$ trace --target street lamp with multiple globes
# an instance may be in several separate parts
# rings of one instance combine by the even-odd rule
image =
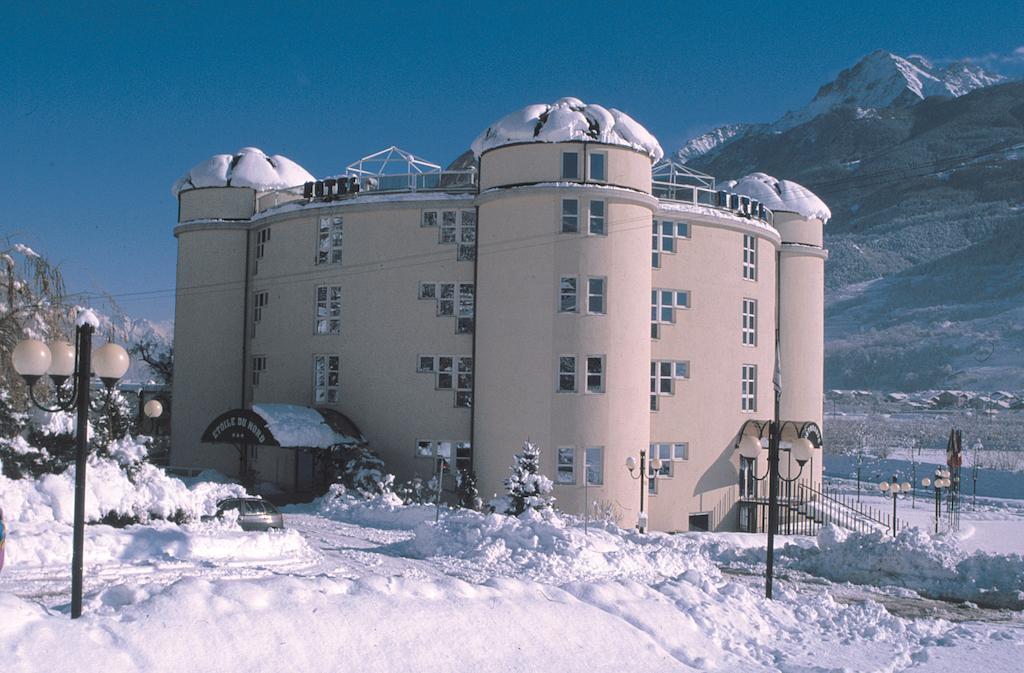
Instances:
[[[883,481],[879,483],[879,489],[885,494],[891,494],[893,502],[892,531],[894,538],[898,531],[897,508],[897,498],[900,493],[908,493],[914,490],[913,484],[909,482],[900,483],[897,476],[891,476],[891,481]]]
[[[768,519],[766,558],[766,597],[771,599],[773,594],[774,538],[778,525],[778,488],[780,483],[791,484],[799,480],[805,465],[812,457],[814,445],[809,439],[800,436],[807,424],[799,427],[796,422],[772,420],[761,424],[755,421],[748,421],[744,425],[738,445],[740,455],[746,458],[755,460],[761,455],[762,447],[759,437],[767,427],[769,435],[768,450],[768,469],[762,477],[753,476],[755,480],[760,481],[767,478],[769,482]],[[798,463],[799,470],[795,476],[789,476],[790,470],[784,478],[780,473],[780,457],[782,430],[789,424],[797,431],[797,438],[791,442],[790,457]],[[749,423],[757,427],[758,436],[747,433],[746,428]]]
[[[932,485],[935,495],[935,534],[939,533],[939,523],[941,516],[941,490],[951,486],[950,471],[940,468],[936,468],[935,473],[935,479],[923,478],[921,482],[923,487],[927,488]]]
[[[93,372],[102,381],[109,393],[128,369],[130,361],[126,350],[115,343],[107,343],[92,353],[91,341],[98,322],[92,311],[81,311],[76,322],[76,346],[60,341],[49,344],[31,338],[18,343],[12,352],[12,362],[15,370],[28,384],[30,401],[38,408],[47,412],[76,411],[76,440],[74,520],[73,529],[71,618],[79,618],[82,610],[82,577],[84,542],[84,523],[88,419],[90,406],[90,383]],[[53,384],[55,401],[52,406],[40,402],[35,395],[35,385],[41,377],[48,374]],[[162,405],[150,402],[145,411],[151,418],[162,412]],[[73,376],[70,390],[65,384]]]
[[[647,515],[644,508],[645,504],[645,490],[646,492],[645,480],[656,480],[658,472],[661,470],[663,463],[659,456],[655,456],[651,461],[652,475],[647,475],[646,468],[646,450],[640,450],[639,465],[633,456],[628,456],[625,463],[630,475],[634,479],[638,479],[640,483],[640,507],[637,528],[640,533],[645,533],[647,525]],[[639,466],[639,472],[634,474],[637,470]]]

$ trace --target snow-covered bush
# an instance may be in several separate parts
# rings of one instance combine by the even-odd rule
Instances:
[[[506,495],[491,501],[492,511],[517,516],[529,509],[542,510],[551,508],[554,499],[550,496],[553,486],[552,481],[538,471],[540,450],[538,446],[529,441],[525,441],[521,452],[516,455],[516,462],[511,468],[511,474],[505,481]]]
[[[482,506],[482,502],[477,485],[477,478],[474,470],[460,470],[455,473],[456,483],[456,491],[457,505],[462,508],[475,510],[479,510]]]
[[[145,454],[146,446],[127,437],[112,444],[112,458],[90,456],[87,466],[85,514],[87,521],[125,524],[164,519],[177,521],[196,520],[203,514],[212,514],[216,509],[216,502],[226,497],[246,495],[244,489],[236,484],[198,483],[190,487],[180,480],[166,475],[164,471],[137,458]],[[75,470],[73,466],[58,474],[44,474],[36,478],[11,479],[0,475],[0,504],[9,522],[36,523],[51,521],[70,524],[73,516]],[[21,438],[19,446],[27,446]]]
[[[356,491],[368,496],[377,495],[392,491],[394,476],[387,473],[385,463],[381,457],[364,446],[336,448],[328,454],[333,481],[342,485],[347,489]]]

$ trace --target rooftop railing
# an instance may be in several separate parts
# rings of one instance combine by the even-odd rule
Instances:
[[[382,194],[428,192],[476,193],[479,185],[478,174],[475,169],[432,172],[352,176],[325,179],[298,186],[269,191],[258,196],[256,211],[260,212],[292,202],[327,201],[345,200],[361,194]],[[655,180],[651,184],[652,195],[661,200],[715,208],[740,216],[773,224],[773,212],[763,204],[744,195],[687,184]]]
[[[704,206],[726,211],[742,217],[759,220],[768,224],[773,224],[773,212],[762,203],[747,196],[734,193],[723,190],[714,190],[692,185],[688,185],[652,180],[652,195],[662,200]]]

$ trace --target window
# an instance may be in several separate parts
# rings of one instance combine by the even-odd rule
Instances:
[[[757,497],[756,464],[756,458],[749,458],[740,456],[739,485],[740,497]]]
[[[319,221],[318,248],[316,264],[342,264],[343,221],[343,217],[321,217]]]
[[[587,291],[587,312],[591,314],[606,314],[606,278],[602,277],[589,277]]]
[[[577,290],[578,280],[575,276],[562,276],[560,279],[559,292],[559,312],[576,312],[578,308]]]
[[[603,393],[605,389],[604,377],[605,373],[605,356],[601,355],[593,355],[586,358],[587,371],[586,376],[586,391],[589,393]]]
[[[577,199],[562,199],[561,233],[579,233],[579,203]]]
[[[475,306],[475,286],[471,283],[458,283],[458,312],[456,324],[456,334],[468,334],[472,333],[474,328]]]
[[[587,483],[591,485],[603,485],[603,447],[589,447],[585,449],[585,466]]]
[[[743,235],[743,278],[752,281],[757,279],[757,261],[756,238],[752,235]]]
[[[454,390],[454,406],[460,408],[470,408],[472,404],[473,376],[473,358],[468,356],[431,355],[419,354],[417,358],[417,365],[416,372],[421,373],[429,373],[434,375],[435,390]]]
[[[253,357],[252,362],[252,384],[254,387],[259,385],[260,381],[260,375],[266,371],[266,356],[258,355]]]
[[[594,152],[589,155],[590,166],[589,167],[589,178],[594,181],[607,181],[607,154],[604,152]]]
[[[577,392],[577,387],[576,379],[577,373],[577,359],[575,355],[559,356],[558,383],[558,392]]]
[[[605,202],[598,200],[590,200],[589,223],[589,233],[592,235],[607,235]]]
[[[253,274],[258,273],[259,262],[264,256],[266,243],[270,241],[271,232],[270,228],[268,227],[258,231],[256,235],[256,240],[254,256],[255,261]]]
[[[457,244],[457,261],[474,261],[476,252],[475,247],[477,231],[476,210],[428,210],[422,212],[421,227],[438,229],[438,243],[443,244]]]
[[[679,245],[677,239],[689,238],[689,227],[687,222],[678,222],[653,220],[652,229],[652,267],[660,268],[663,254],[672,254],[677,251]]]
[[[689,378],[689,361],[652,361],[650,369],[650,410],[655,411],[659,409],[658,397],[663,396],[674,395],[675,387],[675,381]]]
[[[742,365],[741,384],[741,410],[746,411],[756,411],[756,377],[757,379],[756,365],[748,364]]]
[[[455,402],[455,407],[460,408],[470,408],[472,404],[473,372],[473,361],[472,357],[458,357],[458,369],[456,379]]]
[[[330,404],[338,403],[340,399],[340,356],[334,355],[315,355],[314,360],[314,393],[313,398],[315,403],[321,404],[325,403]]]
[[[421,300],[435,300],[436,315],[440,317],[457,317],[456,326],[456,334],[472,333],[474,328],[475,308],[475,285],[471,283],[448,283],[418,282],[417,298]]]
[[[321,286],[316,288],[316,301],[315,334],[341,334],[341,286]]]
[[[561,179],[575,180],[579,178],[579,156],[577,152],[562,152],[562,162]]]
[[[439,230],[439,244],[456,243],[457,219],[457,211],[442,211],[441,226]]]
[[[674,443],[655,443],[651,444],[649,454],[652,460],[656,457],[662,461],[661,469],[657,473],[658,478],[670,478],[674,476],[674,462],[689,460],[689,456],[688,443],[680,442]],[[653,466],[649,471],[652,477],[654,474]]]
[[[674,324],[676,320],[676,309],[685,309],[690,307],[688,291],[664,289],[653,289],[651,293],[651,336],[656,339],[661,337],[660,324]]]
[[[743,298],[742,303],[741,335],[742,345],[756,346],[757,314],[757,303],[755,299]]]
[[[436,314],[439,316],[453,316],[455,305],[455,289],[456,285],[453,283],[438,283]]]
[[[252,332],[251,337],[255,338],[256,332],[256,327],[261,321],[263,308],[267,306],[269,299],[269,291],[261,291],[255,293],[253,299],[253,315]]]
[[[451,390],[453,387],[453,368],[454,358],[450,356],[438,356],[437,363],[437,369],[435,387],[440,390]]]
[[[418,288],[418,299],[422,300],[427,299],[436,299],[436,292],[437,284],[428,282],[420,282]]]
[[[456,441],[440,439],[417,439],[415,449],[414,457],[432,459],[432,474],[439,474],[443,461],[445,473],[452,473],[453,467],[455,472],[467,471],[471,468],[472,456],[471,444],[467,441]],[[452,460],[454,449],[454,467]]]
[[[575,468],[575,447],[559,447],[557,451],[556,478],[558,484],[566,484],[570,485],[576,483]]]

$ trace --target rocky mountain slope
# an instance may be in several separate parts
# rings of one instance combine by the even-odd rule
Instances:
[[[914,389],[932,387],[1024,388],[1024,194],[1024,82],[1011,82],[966,63],[937,68],[920,57],[903,58],[876,51],[823,87],[809,105],[773,123],[705,137],[703,145],[696,139],[682,149],[689,165],[722,178],[735,178],[757,170],[796,181],[815,191],[830,207],[834,216],[826,228],[827,248],[826,385],[830,387]],[[709,149],[696,157],[698,144]],[[719,136],[726,142],[706,142]]]

